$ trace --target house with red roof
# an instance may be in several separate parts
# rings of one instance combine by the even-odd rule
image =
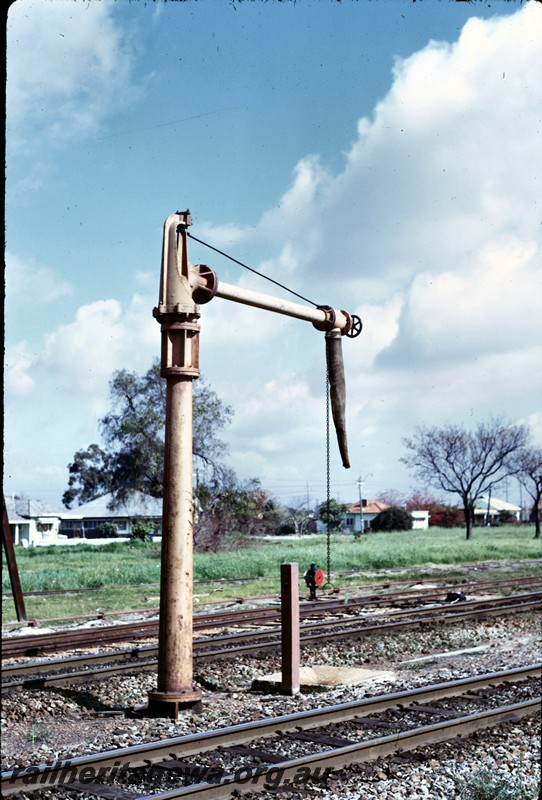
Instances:
[[[361,512],[359,501],[349,505],[344,525],[347,532],[354,532],[367,531],[371,526],[372,522],[378,513],[388,508],[389,504],[376,500],[363,499],[361,502]],[[429,526],[429,512],[425,510],[408,510],[413,518],[413,524],[412,528],[415,530],[426,530]]]
[[[361,504],[361,511],[359,501],[348,505],[348,510],[345,519],[344,527],[347,532],[358,532],[367,530],[377,514],[389,507],[389,505],[376,500],[362,499]]]

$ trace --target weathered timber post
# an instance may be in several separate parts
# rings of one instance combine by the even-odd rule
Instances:
[[[18,621],[26,621],[26,615],[24,597],[21,586],[11,531],[5,500],[5,496],[3,496],[3,517],[2,540],[6,558],[14,602]]]
[[[281,568],[281,624],[282,638],[281,642],[282,648],[282,691],[287,694],[294,695],[298,694],[300,690],[300,633],[299,610],[299,569],[297,563],[282,563]]]
[[[165,223],[159,306],[152,313],[162,326],[161,374],[167,381],[165,439],[164,487],[162,534],[158,673],[157,691],[148,694],[148,713],[152,716],[177,718],[180,709],[194,706],[201,698],[201,692],[193,686],[193,510],[192,485],[192,381],[199,376],[199,308],[194,301],[190,284],[186,234],[191,218],[188,211],[169,216]]]

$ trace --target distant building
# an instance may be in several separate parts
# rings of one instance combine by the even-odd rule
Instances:
[[[52,509],[39,500],[10,497],[5,498],[7,514],[14,544],[26,547],[65,544],[67,540],[111,538],[111,532],[116,537],[127,538],[131,535],[133,522],[137,520],[154,521],[156,534],[161,532],[162,500],[138,492],[125,503],[114,509],[110,508],[112,495],[108,494],[80,506],[72,510],[60,510]]]
[[[375,500],[362,499],[361,512],[360,511],[360,502],[358,502],[348,505],[348,509],[344,524],[345,529],[349,532],[354,532],[368,529],[372,521],[377,514],[389,507],[389,505]]]
[[[14,544],[25,546],[39,546],[61,543],[64,538],[59,534],[62,521],[71,516],[71,512],[54,510],[41,501],[33,499],[24,499],[13,496],[5,498],[7,514]]]
[[[109,493],[80,506],[74,510],[70,517],[63,520],[59,532],[70,538],[98,539],[106,536],[104,527],[114,526],[118,537],[127,537],[131,535],[133,522],[137,520],[150,520],[155,522],[156,533],[160,531],[162,514],[162,500],[140,493],[136,493],[125,502],[116,507],[111,507],[113,496]]]
[[[515,522],[520,522],[521,508],[518,506],[490,495],[481,495],[475,503],[474,514],[474,520],[476,525],[491,525],[501,521],[506,515]]]
[[[390,507],[389,505],[379,501],[362,499],[361,514],[359,501],[348,506],[348,511],[344,523],[344,528],[349,532],[358,532],[362,530],[362,525],[364,531],[368,530],[377,514]],[[429,511],[421,510],[410,510],[409,512],[413,518],[413,529],[424,530],[429,528]]]
[[[413,518],[413,529],[418,530],[425,530],[429,528],[429,510],[409,510],[409,512]]]

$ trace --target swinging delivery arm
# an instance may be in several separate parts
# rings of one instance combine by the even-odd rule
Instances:
[[[196,265],[192,270],[191,282],[194,287],[193,296],[197,303],[206,303],[215,296],[311,322],[319,330],[326,332],[326,358],[330,390],[331,410],[343,466],[348,469],[350,465],[347,443],[345,419],[346,392],[342,348],[342,335],[352,332],[352,317],[344,310],[337,311],[327,306],[312,308],[220,282],[212,269],[205,265]]]
[[[205,265],[197,265],[193,268],[196,272],[197,289],[194,296],[197,302],[201,303],[205,302],[203,291],[200,295],[200,287],[210,299],[215,296],[250,306],[270,311],[310,322],[319,330],[326,330],[337,329],[343,334],[351,329],[351,317],[346,311],[335,311],[328,307],[322,307],[312,308],[261,293],[224,283],[218,279],[212,270]],[[211,283],[213,289],[208,289]]]
[[[161,322],[172,314],[191,312],[199,317],[199,306],[208,302],[216,296],[239,303],[311,322],[317,329],[326,333],[326,359],[330,390],[331,409],[343,466],[350,467],[347,443],[345,417],[346,393],[342,347],[342,335],[357,336],[361,330],[361,322],[358,317],[343,310],[336,310],[326,305],[314,308],[221,282],[212,268],[201,264],[193,266],[189,263],[186,244],[187,228],[192,223],[191,214],[187,211],[169,216],[165,223],[161,288],[159,305],[153,313]],[[169,371],[174,364],[168,363]],[[171,343],[167,342],[166,347],[171,347]],[[188,365],[184,364],[184,372]]]

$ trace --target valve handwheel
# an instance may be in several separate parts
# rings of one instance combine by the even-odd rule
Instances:
[[[359,316],[355,315],[351,315],[351,327],[345,335],[350,338],[355,338],[361,333],[363,326],[362,320]]]

